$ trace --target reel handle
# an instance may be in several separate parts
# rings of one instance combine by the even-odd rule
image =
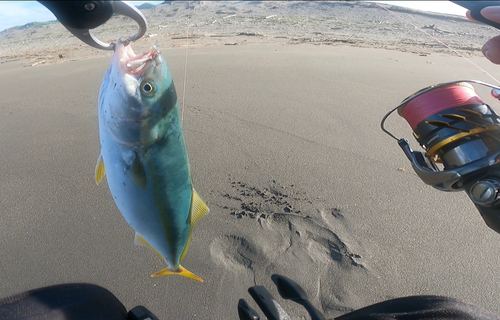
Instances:
[[[500,24],[496,22],[487,19],[480,14],[481,10],[486,7],[495,6],[500,6],[500,3],[497,1],[450,1],[453,3],[470,10],[472,18],[476,20],[494,27],[500,30]]]
[[[494,230],[495,232],[500,233],[500,177],[500,168],[494,166],[486,175],[474,180],[463,188],[466,192],[480,213],[487,226]]]

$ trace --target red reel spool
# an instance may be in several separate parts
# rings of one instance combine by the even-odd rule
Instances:
[[[452,85],[435,89],[416,97],[398,109],[398,114],[406,120],[414,131],[418,124],[436,113],[455,107],[473,104],[484,104],[470,84],[463,82]],[[412,95],[413,96],[418,95],[420,91]]]
[[[447,169],[460,166],[482,158],[500,149],[500,141],[498,117],[491,108],[482,101],[470,83],[460,82],[434,89],[426,88],[407,98],[412,99],[398,108],[398,114],[406,120],[413,130],[413,134],[422,147],[427,151],[427,155],[432,162],[442,162]],[[428,92],[420,93],[424,90]]]

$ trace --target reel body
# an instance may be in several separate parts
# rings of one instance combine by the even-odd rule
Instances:
[[[492,94],[494,98],[500,99],[500,87],[473,80],[462,80],[428,87],[417,92],[404,100],[383,117],[381,124],[382,130],[398,141],[399,145],[411,163],[414,170],[424,183],[443,191],[460,191],[465,190],[480,212],[488,226],[500,233],[500,119],[493,109],[481,100],[471,83],[479,84],[492,88]],[[386,118],[396,110],[408,123],[413,131],[413,136],[425,152],[411,150],[408,140],[396,137],[384,128]]]

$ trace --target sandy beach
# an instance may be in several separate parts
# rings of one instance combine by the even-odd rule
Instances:
[[[277,1],[273,10],[268,3],[236,5],[195,3],[190,6],[181,3],[176,11],[167,4],[143,11],[149,20],[151,37],[146,37],[131,45],[137,52],[157,43],[171,70],[183,113],[183,126],[195,188],[212,210],[196,226],[183,266],[205,279],[203,284],[176,276],[149,278],[165,264],[147,249],[133,245],[134,233],[117,210],[106,183],[96,186],[93,171],[100,151],[97,116],[97,99],[102,78],[110,62],[112,53],[84,47],[59,24],[0,32],[0,74],[3,80],[0,88],[1,206],[0,243],[1,297],[31,289],[60,283],[83,282],[98,284],[112,291],[128,309],[143,304],[162,319],[237,319],[237,303],[241,297],[257,309],[246,289],[254,285],[265,285],[293,319],[309,319],[305,310],[294,302],[282,300],[270,278],[273,273],[285,275],[302,285],[314,305],[330,319],[385,299],[421,294],[444,295],[466,300],[500,315],[499,294],[500,236],[487,227],[465,193],[443,193],[421,182],[395,141],[380,130],[380,119],[409,94],[432,84],[468,78],[493,83],[484,70],[496,77],[500,68],[482,57],[480,46],[498,31],[463,19],[401,11],[393,11],[424,27],[463,56],[437,45],[419,31],[397,19],[384,9],[357,3],[295,9]],[[389,119],[388,128],[418,148],[405,121],[396,115]],[[267,24],[274,14],[288,20],[308,14],[315,22],[302,29],[297,25]],[[52,49],[48,49],[41,38],[26,45],[15,43],[33,33],[52,32]],[[355,16],[388,28],[386,34],[358,21]],[[186,14],[190,11],[190,39],[172,39],[186,33]],[[328,17],[346,22],[341,29],[334,29]],[[214,17],[232,23],[212,29]],[[301,41],[322,30],[321,41]],[[499,105],[485,93],[483,99],[497,110]],[[343,10],[343,16],[328,10]],[[159,29],[168,20],[171,27]],[[115,34],[102,32],[105,38]]]

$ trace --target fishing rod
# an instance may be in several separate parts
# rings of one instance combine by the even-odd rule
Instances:
[[[495,112],[477,93],[473,85],[487,86],[490,90],[493,98],[500,100],[500,87],[477,80],[460,80],[430,86],[419,91],[406,98],[383,117],[380,124],[382,131],[396,140],[417,174],[423,182],[441,191],[465,191],[477,208],[486,224],[500,234],[500,118]],[[408,139],[398,138],[386,129],[386,119],[396,111],[410,125],[414,137],[425,152],[411,150]],[[474,19],[500,29],[500,24],[486,19],[480,13],[484,7],[500,5],[497,1],[450,1],[470,10],[471,15]]]
[[[499,6],[498,1],[449,1],[470,10],[471,17],[476,20],[494,27],[500,30],[500,24],[496,22],[487,19],[481,14],[481,10],[487,7],[494,6]]]

